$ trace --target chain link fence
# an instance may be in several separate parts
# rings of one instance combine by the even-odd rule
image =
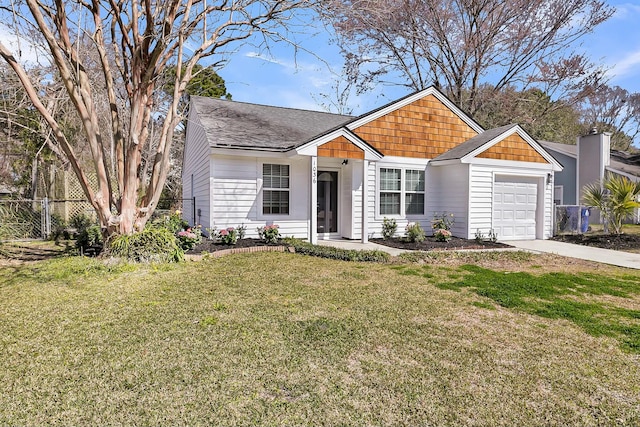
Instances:
[[[30,239],[40,239],[48,236],[47,229],[47,219],[49,216],[46,211],[48,207],[45,200],[0,200],[0,239],[5,240]]]
[[[555,234],[582,234],[587,232],[589,227],[589,219],[591,211],[591,208],[585,206],[575,205],[555,205]]]
[[[92,205],[87,200],[51,200],[46,198],[38,200],[0,200],[0,241],[28,239],[48,239],[53,231],[65,228],[74,217],[85,216],[93,221],[97,221],[97,217]],[[191,207],[190,211],[195,211],[195,199],[161,199],[152,218],[162,217],[185,207]]]

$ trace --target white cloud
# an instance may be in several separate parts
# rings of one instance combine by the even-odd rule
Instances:
[[[22,37],[11,33],[7,28],[0,26],[0,40],[14,55],[21,63],[26,64],[42,63],[43,57],[38,51],[34,44]]]
[[[640,50],[628,53],[620,60],[616,62],[611,71],[611,74],[615,75],[616,77],[620,77],[629,74],[633,72],[637,72],[637,67],[640,66]]]
[[[614,15],[615,18],[619,18],[623,19],[632,18],[636,15],[640,14],[640,5],[632,3],[624,3],[616,6],[616,11]]]

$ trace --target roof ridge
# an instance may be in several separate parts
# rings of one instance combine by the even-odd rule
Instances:
[[[292,107],[288,107],[255,103],[254,102],[240,101],[221,98],[208,97],[196,95],[192,95],[191,98],[197,98],[205,100],[211,100],[241,104],[262,107],[295,111],[308,112],[310,113],[323,114],[348,118],[355,118],[356,116],[335,113],[323,111]]]

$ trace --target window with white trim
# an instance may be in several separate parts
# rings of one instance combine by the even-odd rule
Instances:
[[[405,170],[405,211],[406,215],[424,215],[425,203],[425,174],[424,170]]]
[[[263,164],[263,202],[262,211],[264,215],[288,215],[290,210],[290,170],[289,165],[275,164]]]
[[[380,215],[399,215],[401,207],[401,169],[380,168]]]
[[[379,214],[383,216],[388,215],[405,215],[409,216],[416,215],[424,215],[425,195],[425,174],[424,170],[405,169],[395,168],[379,168]]]
[[[554,186],[554,204],[559,205],[563,205],[563,185],[556,185],[558,186]]]

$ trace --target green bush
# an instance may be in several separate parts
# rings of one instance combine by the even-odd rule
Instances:
[[[267,243],[277,243],[280,238],[279,226],[275,224],[267,225],[263,227],[257,227],[258,234],[260,239]]]
[[[181,217],[181,211],[178,210],[173,213],[169,215],[155,219],[152,223],[148,224],[146,228],[164,228],[168,229],[171,233],[175,234],[181,231],[189,229],[189,223]]]
[[[68,224],[72,227],[76,229],[76,246],[82,255],[89,255],[96,256],[102,252],[104,244],[101,227],[85,214],[79,214],[72,217]]]
[[[397,229],[397,224],[395,219],[390,219],[386,217],[383,218],[382,232],[382,236],[384,240],[385,240],[389,239],[393,237]]]
[[[369,262],[388,262],[391,258],[389,254],[383,251],[375,250],[350,250],[327,246],[314,245],[298,239],[289,238],[284,240],[287,245],[294,247],[296,253],[325,258],[348,261]]]
[[[162,227],[157,228],[151,227],[140,232],[129,235],[121,235],[114,237],[109,243],[108,252],[112,257],[123,258],[135,262],[179,262],[184,260],[184,251],[178,244],[176,237],[170,230]]]
[[[424,231],[418,222],[414,222],[416,223],[411,223],[406,226],[405,232],[405,236],[408,241],[415,243],[421,242],[425,240],[425,233]]]

